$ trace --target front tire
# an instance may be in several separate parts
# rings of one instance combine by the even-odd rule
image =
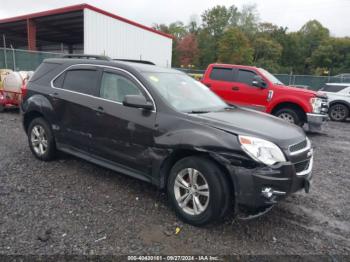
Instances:
[[[331,119],[331,120],[336,121],[345,121],[346,119],[349,115],[349,108],[346,106],[342,104],[337,103],[337,104],[332,105],[329,110],[329,115]]]
[[[0,104],[0,113],[1,113],[5,110],[5,106],[2,104]]]
[[[185,222],[195,226],[201,226],[215,221],[224,217],[230,206],[231,194],[229,184],[224,174],[215,162],[205,157],[192,156],[179,160],[172,168],[169,176],[167,188],[170,201],[171,201],[177,215]]]
[[[48,122],[43,118],[35,118],[30,122],[27,133],[28,137],[29,146],[31,150],[35,157],[43,161],[49,161],[55,158],[56,151],[56,147],[54,138],[53,133]]]
[[[304,124],[303,116],[301,111],[296,109],[290,108],[281,108],[283,109],[279,109],[274,115],[290,123],[292,123],[299,126],[303,126]]]

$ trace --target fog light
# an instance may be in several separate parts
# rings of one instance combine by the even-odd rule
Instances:
[[[261,192],[264,197],[268,199],[270,199],[275,195],[284,195],[287,193],[285,192],[274,190],[272,188],[268,187],[264,187]]]
[[[269,199],[270,198],[274,195],[273,194],[272,188],[266,187],[267,188],[263,188],[261,192],[263,196]]]

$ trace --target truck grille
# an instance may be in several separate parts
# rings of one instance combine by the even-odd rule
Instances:
[[[307,140],[305,140],[301,142],[293,145],[289,146],[289,151],[292,153],[303,149],[307,147]]]

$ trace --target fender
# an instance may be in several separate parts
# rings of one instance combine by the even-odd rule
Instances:
[[[339,100],[334,100],[329,103],[329,106],[332,106],[334,104],[339,103],[347,105],[350,110],[350,102],[349,102],[345,100],[341,100],[337,99]]]
[[[49,99],[42,95],[37,94],[30,97],[22,103],[21,107],[23,114],[24,119],[29,115],[34,112],[37,112],[43,115],[46,120],[52,125],[53,125],[57,122],[53,107]]]
[[[271,103],[268,106],[266,112],[271,114],[275,107],[279,105],[279,104],[286,103],[293,103],[297,105],[302,108],[305,113],[308,113],[312,111],[311,107],[312,106],[307,103],[305,103],[305,99],[302,99],[296,96],[285,96],[279,97],[281,96],[275,96],[275,99],[272,99]]]

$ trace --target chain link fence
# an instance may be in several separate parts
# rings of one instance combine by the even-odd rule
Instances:
[[[30,71],[34,70],[41,64],[44,59],[49,58],[54,58],[63,55],[63,53],[58,53],[35,51],[31,51],[18,49],[6,48],[0,48],[0,69],[11,69],[15,71]],[[318,90],[323,87],[325,83],[350,83],[350,77],[332,76],[323,76],[301,75],[275,74],[276,77],[282,82],[287,85],[293,85],[301,88],[305,88],[313,90]],[[192,76],[197,79],[201,78],[205,71],[206,70],[191,69],[179,68],[175,68]]]
[[[49,58],[53,58],[58,57],[62,55],[62,53],[41,52],[37,51],[31,51],[18,49],[4,48],[0,48],[0,69],[11,69],[15,71],[34,71],[41,63],[44,59]]]

